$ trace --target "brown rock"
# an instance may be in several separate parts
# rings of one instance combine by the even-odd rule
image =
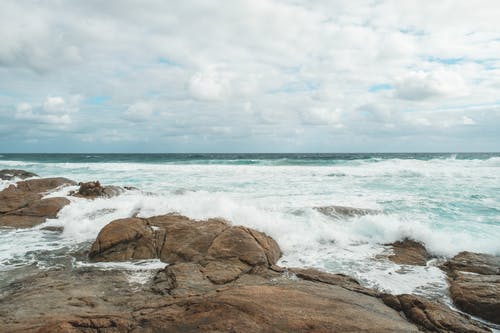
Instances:
[[[78,191],[70,193],[71,195],[90,199],[94,199],[98,197],[107,197],[107,198],[116,196],[124,192],[123,188],[116,186],[102,186],[99,181],[93,181],[89,182],[83,182],[79,183],[79,187]]]
[[[55,218],[62,208],[70,203],[68,199],[60,197],[55,197],[33,201],[26,207],[12,211],[0,216],[0,226],[22,228],[30,228],[41,223],[45,222],[47,218]]]
[[[158,272],[155,276],[153,284],[153,290],[164,295],[167,294],[178,296],[190,296],[203,294],[215,288],[212,282],[206,277],[202,271],[202,267],[198,264],[192,263],[180,263],[171,265]]]
[[[392,246],[394,253],[387,258],[397,264],[410,265],[416,265],[425,266],[427,262],[430,258],[430,256],[425,248],[421,243],[409,239],[405,239],[402,241],[397,241],[391,244],[386,244]]]
[[[49,191],[54,190],[61,186],[74,184],[73,182],[65,178],[47,178],[43,179],[34,179],[18,182],[16,186],[12,185],[0,192],[0,226],[23,228],[27,228],[42,223],[48,218],[55,218],[57,214],[65,205],[69,204],[69,200],[65,198],[52,198],[42,199],[42,194]]]
[[[445,263],[442,267],[445,270],[449,272],[456,271],[462,271],[475,273],[482,274],[500,274],[500,256],[494,256],[486,254],[467,252],[462,252],[457,255]]]
[[[96,240],[92,246],[89,255],[89,259],[97,261],[116,261],[136,259],[149,259],[157,257],[157,251],[155,241],[154,231],[145,220],[137,218],[129,218],[116,220],[105,226],[100,232]]]
[[[490,332],[488,328],[481,324],[472,320],[468,317],[452,310],[445,306],[425,299],[425,298],[414,295],[404,294],[399,296],[387,295],[382,295],[381,297],[384,303],[398,311],[400,311],[411,321],[426,331],[437,332],[477,333]]]
[[[48,218],[55,218],[60,210],[71,202],[67,198],[59,197],[53,197],[35,201],[30,204],[27,207],[8,213],[9,214],[28,216],[36,216]]]
[[[466,312],[500,325],[500,257],[485,254],[468,252],[461,252],[441,266],[448,274],[449,287],[450,295],[457,307]]]
[[[332,206],[313,207],[314,209],[325,215],[338,219],[348,217],[352,217],[368,215],[373,215],[380,214],[381,211],[370,209],[366,209],[343,206],[330,205]]]
[[[38,175],[34,173],[22,170],[14,169],[2,169],[4,170],[0,170],[0,179],[3,180],[11,180],[15,178],[24,179],[32,177],[37,177]]]
[[[242,227],[229,226],[224,220],[210,219],[206,221],[195,221],[180,215],[169,214],[146,219],[132,218],[113,221],[102,229],[91,249],[90,256],[92,260],[101,261],[158,258],[168,263],[193,262],[201,262],[205,264],[214,260],[232,262],[230,261],[238,260],[251,266],[266,265],[272,265],[279,259],[281,252],[276,242],[269,237],[257,231]],[[140,250],[140,255],[135,254]]]
[[[150,225],[156,228],[156,240],[159,251],[159,257],[162,261],[170,263],[187,262],[198,262],[206,257],[209,248],[216,237],[223,231],[229,227],[228,223],[219,219],[209,219],[205,221],[196,221],[180,215],[172,214],[165,215],[148,218],[147,221]]]
[[[208,255],[217,259],[238,259],[252,266],[263,265],[271,265],[276,262],[269,263],[267,258],[266,251],[247,228],[241,227],[233,227],[225,229],[217,238],[216,237],[208,250]],[[276,248],[273,246],[271,251],[280,253],[276,243]],[[269,257],[274,258],[275,254],[270,254]]]
[[[21,191],[14,185],[10,185],[10,186],[0,192],[0,214],[6,213],[11,211],[25,207],[30,203],[36,200],[39,200],[42,196],[37,193]]]
[[[131,320],[117,316],[109,315],[105,315],[103,316],[95,316],[90,318],[82,316],[46,325],[38,330],[37,333],[73,333],[96,332],[117,333],[124,332],[128,332],[132,327],[137,326]]]
[[[47,226],[40,229],[43,230],[52,232],[56,232],[60,233],[64,231],[64,227],[60,226]]]
[[[46,221],[45,217],[32,216],[12,215],[0,215],[0,226],[10,228],[31,228],[42,223]]]
[[[205,265],[202,270],[205,275],[212,283],[221,285],[222,284],[226,284],[235,280],[242,274],[251,271],[252,266],[246,264],[242,262],[237,260],[231,261],[212,261]]]
[[[375,298],[353,292],[337,286],[306,281],[281,280],[273,284],[241,285],[222,289],[208,295],[179,300],[163,307],[144,311],[139,316],[142,330],[156,332],[307,332],[418,332],[415,326],[408,323],[394,311]],[[138,329],[132,332],[142,331]]]
[[[30,192],[37,193],[41,194],[46,192],[55,190],[60,187],[64,186],[75,185],[75,182],[66,178],[60,177],[54,178],[48,178],[34,179],[23,181],[17,183],[17,188],[22,191],[26,192]]]
[[[500,275],[483,275],[471,273],[462,273],[456,272],[453,278],[450,279],[450,295],[457,307],[468,313],[472,314],[500,325]]]
[[[319,282],[333,285],[337,285],[349,290],[359,292],[367,295],[374,296],[378,296],[378,293],[374,290],[363,287],[354,278],[341,274],[333,274],[320,271],[316,269],[309,268],[305,269],[295,268],[290,268],[288,271],[296,275],[297,277],[305,280]]]

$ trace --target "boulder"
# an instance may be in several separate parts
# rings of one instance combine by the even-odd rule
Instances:
[[[38,193],[34,192],[27,192],[19,190],[15,185],[11,185],[0,192],[0,214],[6,213],[28,206],[32,202],[41,199],[42,196]]]
[[[234,280],[258,266],[269,267],[275,264],[282,254],[279,247],[273,239],[262,233],[248,228],[237,226],[232,226],[220,219],[211,219],[204,221],[197,221],[175,214],[167,214],[146,219],[136,218],[130,218],[113,221],[102,229],[92,246],[88,257],[94,261],[114,261],[158,258],[170,264],[191,263],[200,265],[199,269],[208,280],[215,284],[224,284]]]
[[[44,222],[48,218],[55,218],[60,210],[65,206],[70,203],[68,199],[60,197],[42,199],[43,194],[57,189],[62,186],[75,184],[66,178],[46,178],[44,179],[33,179],[19,182],[15,185],[11,185],[0,192],[0,226],[22,228],[28,228]]]
[[[89,255],[90,258],[96,261],[119,261],[158,258],[155,240],[155,235],[154,231],[147,222],[142,219],[136,218],[128,218],[113,221],[104,227],[100,232],[96,240],[92,245]]]
[[[426,266],[427,262],[431,257],[424,246],[419,242],[407,238],[402,241],[397,241],[393,243],[387,245],[392,247],[394,254],[389,256],[388,259],[398,264],[409,265],[415,265]]]
[[[461,271],[488,275],[493,274],[500,275],[500,256],[496,256],[485,254],[480,253],[476,253],[464,251],[458,254],[451,259],[444,263],[441,268],[449,272],[457,271]]]
[[[194,297],[180,298],[165,306],[144,311],[138,316],[142,327],[131,332],[244,332],[248,333],[259,332],[369,332],[418,332],[417,328],[403,319],[397,312],[384,305],[380,300],[366,295],[356,293],[337,286],[300,280],[296,281],[279,279],[273,283],[238,285],[221,289],[216,292]]]
[[[78,191],[72,192],[71,191],[71,195],[84,198],[90,199],[94,199],[100,197],[105,197],[107,198],[116,196],[126,191],[122,188],[117,186],[109,185],[111,186],[102,186],[99,181],[92,181],[90,182],[83,182],[79,183],[79,187]]]
[[[380,296],[384,303],[398,311],[402,312],[409,320],[425,331],[436,332],[479,333],[491,332],[487,327],[475,321],[473,321],[467,316],[454,311],[444,305],[430,301],[422,297],[414,295],[406,294],[396,296],[387,294]]]
[[[43,194],[47,192],[52,191],[64,186],[75,185],[75,182],[66,178],[60,177],[56,177],[54,178],[46,178],[34,179],[23,181],[17,182],[17,189],[24,192],[30,192],[34,193]]]
[[[0,170],[0,179],[3,180],[11,180],[16,178],[23,179],[34,177],[37,177],[38,175],[34,173],[22,170],[14,169],[2,169],[4,170]]]
[[[448,274],[450,296],[457,307],[464,311],[500,325],[500,257],[480,253],[462,252],[457,255],[441,266],[446,270]]]
[[[464,273],[456,272],[450,280],[450,295],[457,307],[466,312],[485,319],[500,325],[500,275],[485,275],[470,273]]]
[[[352,217],[368,215],[373,215],[382,213],[381,211],[372,209],[368,209],[358,208],[343,206],[332,205],[330,206],[313,207],[314,209],[323,214],[327,216],[335,218],[340,219],[348,217]]]
[[[287,269],[275,265],[281,253],[277,244],[269,237],[255,230],[231,225],[220,219],[197,221],[179,215],[170,214],[149,218],[130,218],[113,221],[102,229],[89,254],[95,260],[122,260],[156,258],[169,262],[168,266],[156,272],[153,277],[138,284],[128,275],[136,273],[119,270],[101,270],[89,266],[45,271],[11,284],[0,303],[0,326],[6,332],[83,332],[88,333],[111,332],[115,333],[168,332],[418,332],[420,327],[423,331],[454,332],[488,332],[482,326],[440,305],[409,295],[380,297],[379,293],[362,287],[353,279],[343,275],[325,273],[312,269]]]

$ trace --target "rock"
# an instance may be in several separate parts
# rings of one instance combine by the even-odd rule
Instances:
[[[163,261],[170,263],[210,261],[215,259],[220,260],[239,260],[252,266],[274,264],[282,254],[276,242],[269,237],[257,231],[242,227],[229,226],[225,221],[217,219],[211,219],[204,221],[195,221],[183,216],[170,214],[145,219],[131,218],[113,221],[102,229],[91,249],[90,256],[93,260],[100,261],[139,259],[135,257],[127,257],[133,254],[128,248],[137,249],[148,243],[148,250],[142,259],[150,258],[159,258]],[[118,259],[115,253],[120,253]],[[115,249],[117,245],[121,249]]]
[[[116,333],[127,332],[134,326],[135,326],[131,320],[117,316],[109,315],[104,316],[96,316],[91,318],[81,317],[77,317],[68,321],[56,322],[55,323],[46,325],[38,330],[37,333],[63,333],[96,332]]]
[[[62,208],[70,203],[68,199],[60,197],[50,198],[32,201],[27,207],[15,210],[0,216],[0,225],[6,227],[29,228],[39,224],[45,222],[47,218],[55,218]]]
[[[25,181],[19,181],[16,185],[12,185],[0,192],[0,226],[22,228],[28,228],[44,222],[48,218],[55,218],[60,210],[70,202],[65,198],[58,197],[42,199],[44,193],[55,190],[62,186],[75,184],[66,178],[45,178],[43,179],[33,179]]]
[[[276,243],[270,251],[265,249],[253,235],[252,233],[258,233],[254,230],[250,231],[248,228],[240,227],[229,227],[220,233],[213,241],[207,252],[208,255],[214,258],[222,260],[227,259],[237,259],[251,266],[274,264],[276,261],[269,263],[266,253],[271,253],[269,257],[274,258],[278,257],[275,252],[281,253]],[[262,234],[261,233],[262,237],[267,237]]]
[[[92,260],[99,261],[121,261],[137,259],[150,259],[158,257],[155,241],[155,235],[153,230],[145,220],[137,218],[129,218],[116,220],[105,226],[100,232],[96,240],[93,244],[90,251],[89,256]]]
[[[0,192],[0,214],[7,213],[27,206],[33,201],[41,199],[42,196],[38,193],[34,192],[27,192],[19,190],[16,186],[11,185]]]
[[[53,197],[35,201],[31,203],[26,207],[9,213],[8,214],[28,216],[35,216],[49,218],[55,218],[60,210],[71,202],[67,198],[59,197]]]
[[[337,286],[306,281],[281,280],[273,284],[269,283],[235,286],[222,289],[217,292],[202,296],[179,299],[163,307],[143,311],[138,317],[142,327],[133,332],[149,331],[156,332],[309,332],[418,332],[416,327],[408,323],[394,311],[375,298],[347,290]]]
[[[200,265],[193,263],[179,263],[177,264],[169,265],[164,269],[160,271],[155,275],[153,285],[153,290],[163,295],[168,294],[176,296],[187,296],[200,295],[216,288],[214,285],[204,274]]]
[[[220,219],[195,221],[179,215],[171,214],[149,218],[130,218],[113,221],[102,229],[91,249],[91,257],[95,260],[128,260],[138,258],[158,258],[170,262],[168,266],[158,271],[151,280],[138,284],[129,278],[130,271],[94,269],[90,266],[47,271],[12,284],[0,303],[0,326],[6,332],[83,332],[88,333],[111,332],[117,333],[162,332],[377,332],[419,332],[418,327],[400,315],[399,310],[427,331],[452,332],[487,332],[465,317],[429,301],[398,296],[387,296],[383,303],[377,292],[362,287],[354,279],[341,275],[330,274],[311,269],[288,269],[275,266],[281,254],[276,242],[264,234],[248,228],[233,226]]]
[[[397,241],[390,244],[385,244],[392,247],[394,254],[389,256],[388,259],[398,264],[409,265],[415,265],[426,266],[427,262],[431,257],[424,246],[420,243],[407,238],[402,241]]]
[[[44,222],[45,222],[46,218],[44,217],[31,216],[13,215],[0,215],[0,226],[10,228],[31,228]]]
[[[54,178],[48,178],[34,179],[23,181],[17,182],[17,189],[26,192],[31,192],[41,194],[51,191],[53,191],[59,188],[64,186],[75,185],[75,182],[66,178],[60,177],[56,177]]]
[[[490,332],[487,327],[477,322],[472,320],[468,317],[452,310],[445,306],[428,300],[422,297],[414,295],[406,294],[396,296],[387,294],[380,296],[384,303],[398,311],[402,312],[407,318],[425,331],[438,332],[479,333]]]
[[[41,228],[41,230],[53,232],[62,233],[64,231],[64,227],[60,226],[48,226]]]
[[[457,307],[466,312],[485,319],[500,325],[500,275],[485,275],[470,273],[462,273],[456,272],[450,280],[450,295]]]
[[[71,195],[84,198],[93,199],[99,197],[104,197],[108,198],[116,196],[126,191],[120,187],[111,185],[109,186],[102,186],[99,181],[92,181],[90,182],[83,182],[79,183],[79,187],[78,191],[70,193]]]
[[[268,267],[276,263],[282,254],[279,247],[273,239],[255,230],[237,226],[230,226],[227,222],[217,219],[211,219],[204,221],[195,221],[180,215],[169,214],[146,219],[132,218],[113,221],[102,229],[92,246],[89,255],[90,259],[96,261],[114,261],[158,258],[170,264],[195,263],[200,265],[200,269],[206,277],[214,284],[224,284],[234,280],[258,266]]]
[[[180,215],[171,214],[153,217],[144,220],[153,228],[156,228],[156,239],[159,251],[159,258],[163,261],[168,263],[191,262],[198,262],[205,258],[210,247],[217,236],[230,227],[226,221],[219,219],[209,219],[205,221],[196,221]]]
[[[449,289],[451,297],[457,307],[464,311],[500,325],[500,257],[485,254],[466,252],[461,252],[441,266],[448,272]]]
[[[348,217],[352,217],[368,215],[373,215],[383,213],[378,210],[369,209],[355,208],[351,207],[331,205],[333,206],[314,207],[314,209],[325,215],[338,219],[340,219]]]
[[[486,254],[467,252],[462,252],[457,255],[442,265],[443,269],[449,272],[456,271],[462,271],[475,273],[482,274],[500,274],[500,256],[494,256]]]
[[[363,287],[354,278],[341,274],[333,274],[320,271],[315,269],[309,268],[305,269],[295,268],[291,268],[287,270],[297,276],[297,277],[305,280],[319,282],[333,285],[337,285],[349,290],[361,293],[372,296],[378,296],[378,292],[374,290]]]
[[[12,169],[2,169],[4,170],[0,170],[0,179],[3,180],[11,180],[15,178],[24,179],[33,177],[37,177],[38,175],[34,173],[22,170]]]

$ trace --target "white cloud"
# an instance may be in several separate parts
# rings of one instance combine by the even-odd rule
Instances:
[[[20,120],[37,123],[53,125],[58,128],[62,129],[72,123],[71,113],[72,114],[78,111],[78,104],[82,96],[77,95],[75,96],[71,96],[68,101],[61,97],[55,96],[57,97],[48,96],[42,104],[34,107],[30,103],[23,102],[17,105],[15,114],[15,118]]]
[[[461,129],[471,139],[495,132],[491,127],[500,125],[486,121],[464,106],[485,105],[496,120],[498,100],[500,55],[500,33],[497,28],[500,9],[498,2],[486,0],[479,5],[467,1],[439,2],[423,5],[417,0],[400,1],[296,0],[235,0],[222,4],[216,1],[187,1],[169,2],[75,1],[71,3],[49,0],[42,3],[5,0],[0,5],[0,115],[9,113],[17,105],[14,117],[42,130],[48,124],[71,127],[81,132],[91,132],[111,126],[132,126],[122,118],[134,123],[135,138],[151,137],[161,132],[166,138],[184,136],[194,143],[204,131],[232,140],[237,132],[248,137],[243,141],[257,145],[251,150],[258,151],[261,137],[286,138],[296,128],[304,128],[302,138],[320,141],[311,134],[322,124],[321,130],[348,133],[369,138],[383,135],[395,137],[404,132],[448,138],[440,129]],[[72,100],[76,92],[89,97],[104,96],[107,102],[103,104]],[[463,110],[446,119],[442,110]],[[31,106],[20,104],[30,100]]]
[[[228,95],[228,78],[223,76],[221,73],[217,72],[215,68],[210,68],[207,70],[202,72],[198,72],[193,75],[190,79],[188,84],[188,88],[191,95],[195,98],[200,100],[213,101],[221,100]]]
[[[145,121],[150,120],[153,115],[154,110],[153,106],[149,103],[144,101],[140,101],[133,104],[128,107],[126,112],[125,113],[125,117],[130,120],[135,121]]]
[[[341,121],[342,111],[339,109],[333,109],[333,110],[325,108],[319,107],[314,107],[307,110],[302,114],[303,124],[320,125],[332,125],[336,127],[342,127]]]
[[[404,77],[397,79],[395,84],[396,92],[396,96],[403,99],[412,100],[422,100],[434,97],[442,97],[461,96],[467,94],[467,89],[464,79],[456,72],[442,71],[429,72],[419,71],[407,73]]]

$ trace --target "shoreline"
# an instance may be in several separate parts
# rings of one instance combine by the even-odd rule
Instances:
[[[196,221],[177,215],[143,218],[131,218],[121,222],[110,238],[99,239],[110,223],[102,229],[92,248],[87,248],[76,254],[61,254],[65,261],[76,255],[85,262],[97,261],[95,255],[110,250],[115,256],[112,261],[159,259],[167,265],[133,292],[120,271],[111,270],[105,273],[90,266],[75,268],[71,266],[50,268],[40,274],[15,281],[2,291],[2,298],[9,300],[0,308],[0,320],[14,332],[71,332],[71,330],[90,332],[112,328],[112,332],[139,332],[146,328],[158,333],[167,327],[181,331],[180,327],[202,320],[198,324],[209,322],[222,331],[249,328],[265,332],[265,327],[256,326],[255,318],[267,317],[262,325],[272,325],[274,316],[281,314],[287,319],[283,331],[305,331],[311,324],[310,331],[324,332],[339,322],[328,319],[323,307],[338,309],[340,303],[351,304],[353,312],[378,325],[373,331],[385,331],[400,324],[401,331],[414,331],[417,327],[429,330],[443,324],[435,314],[446,314],[449,325],[465,325],[471,331],[484,332],[484,326],[459,315],[445,306],[411,295],[388,295],[363,287],[353,279],[344,275],[326,273],[317,270],[279,267],[275,265],[281,255],[278,244],[271,238],[253,229],[233,226],[227,222],[218,220]],[[41,194],[75,183],[69,180],[51,180],[34,178],[2,191],[5,205],[12,210],[2,212],[0,219],[10,219],[13,228],[24,219],[37,225],[70,203],[52,199],[49,205]],[[498,288],[498,257],[472,254],[447,261],[446,271],[451,282],[463,289],[481,283],[489,288]],[[405,241],[392,245],[399,261],[414,264],[426,263],[430,256],[418,244]],[[158,245],[161,239],[178,239],[175,235],[179,228],[190,235],[206,235],[219,229],[207,248],[202,247],[197,255],[191,255],[195,245],[190,237],[166,249]],[[77,193],[86,200],[121,195],[123,189],[86,183],[81,185]],[[269,297],[284,297],[283,302],[298,302],[298,294],[310,306],[309,315],[317,319],[310,321],[295,309],[266,303]],[[239,323],[235,320],[243,314],[234,311],[234,323],[226,327],[217,321],[226,319],[221,312],[220,304],[232,304],[243,309],[252,315]],[[181,308],[189,312],[192,304],[207,316],[201,318],[196,311],[177,323],[175,313]],[[36,320],[50,326],[32,326],[36,311],[28,308],[35,303],[42,308],[47,307]],[[344,332],[354,327],[361,329],[361,324],[346,320],[342,322]],[[148,297],[159,302],[143,313],[143,307],[149,302]],[[98,289],[110,287],[114,280],[119,286],[114,292]],[[218,250],[210,250],[215,239],[222,237]],[[50,314],[66,314],[54,324]],[[239,236],[221,237],[226,229]],[[368,306],[376,307],[377,311],[358,312]],[[12,311],[16,308],[26,308],[20,316]],[[64,296],[84,293],[72,300]],[[52,297],[49,305],[43,304],[43,299]],[[94,293],[87,295],[84,288],[94,289]],[[204,226],[208,228],[202,233],[196,229]],[[55,291],[48,291],[47,286],[55,286]],[[493,312],[498,308],[498,303],[493,302]],[[95,278],[102,286],[92,285]],[[357,303],[353,300],[361,297],[364,301]],[[126,307],[126,302],[133,302],[134,306]],[[179,248],[188,251],[178,255]],[[169,321],[158,317],[171,316]],[[239,238],[246,245],[241,248]],[[309,291],[316,296],[309,298]],[[14,208],[20,202],[22,208]],[[481,290],[477,294],[481,302]],[[472,274],[463,274],[464,269]],[[97,290],[107,296],[98,295]],[[130,315],[134,320],[125,319]],[[248,252],[256,255],[248,257]]]

